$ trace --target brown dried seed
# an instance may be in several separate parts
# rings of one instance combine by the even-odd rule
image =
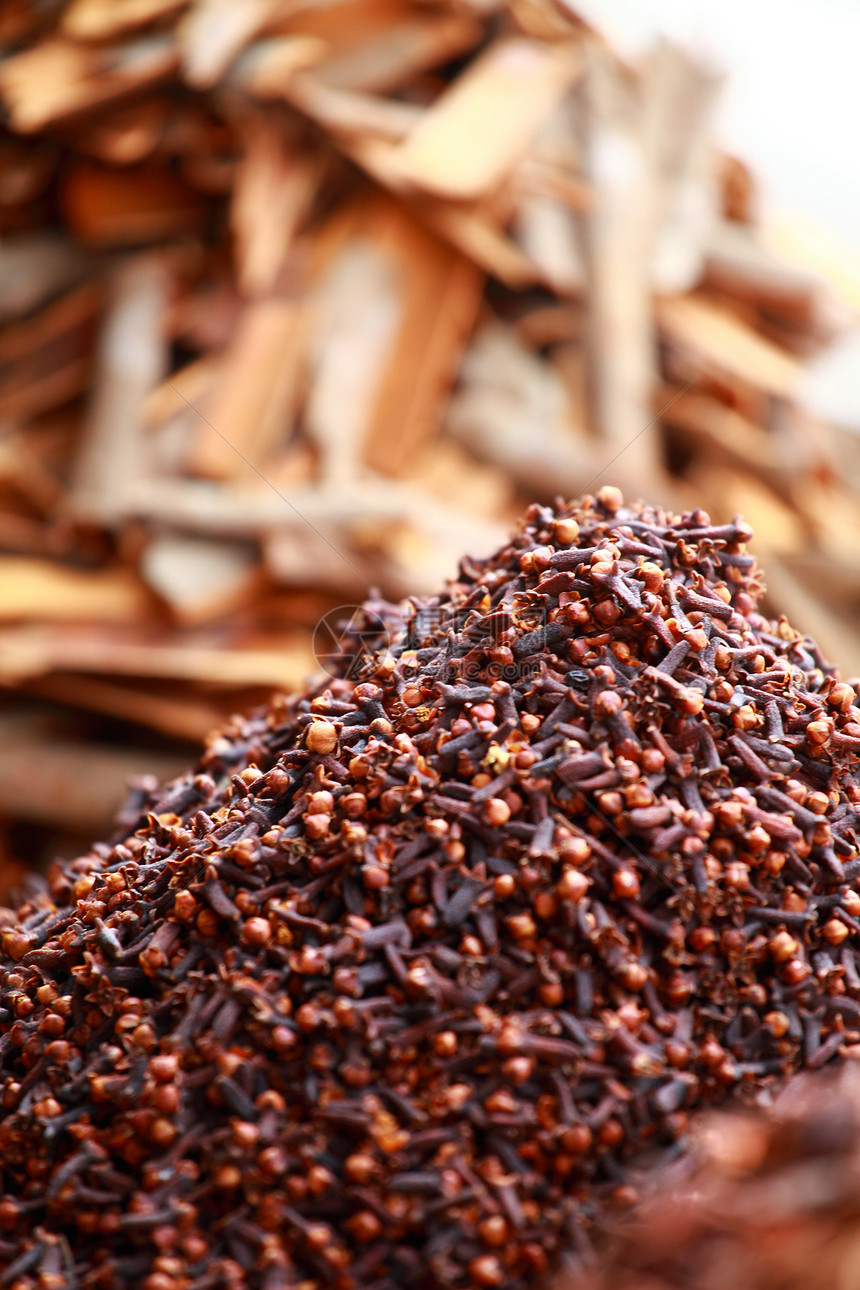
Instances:
[[[316,721],[307,728],[306,737],[307,746],[312,752],[323,755],[333,752],[337,746],[338,736],[336,727],[328,721]]]

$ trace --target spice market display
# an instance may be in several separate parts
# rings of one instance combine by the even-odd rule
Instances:
[[[392,599],[441,586],[464,550],[492,550],[527,502],[578,493],[614,457],[614,481],[674,508],[703,504],[719,520],[751,514],[769,573],[769,611],[786,613],[852,674],[860,674],[859,458],[803,405],[805,363],[838,335],[860,307],[860,277],[835,250],[820,273],[776,237],[759,210],[754,177],[714,142],[718,77],[683,48],[663,44],[630,65],[608,44],[593,0],[300,0],[15,0],[0,9],[0,739],[39,763],[48,792],[0,756],[0,852],[21,855],[19,820],[81,838],[104,830],[115,806],[117,769],[155,769],[156,751],[181,768],[211,727],[308,674],[312,628],[329,608],[360,601],[372,585]],[[48,842],[28,836],[27,854],[52,854]]]
[[[684,1138],[692,1111],[728,1100],[766,1100],[785,1076],[859,1051],[858,697],[808,638],[758,612],[762,588],[744,520],[715,525],[701,509],[678,516],[624,500],[608,485],[575,505],[531,506],[508,543],[487,559],[466,558],[445,592],[396,605],[375,599],[365,612],[378,638],[357,651],[350,637],[328,685],[274,700],[210,738],[199,766],[162,788],[137,792],[116,838],[53,870],[18,909],[0,912],[0,1259],[12,1290],[284,1288],[514,1290],[587,1260],[610,1215],[635,1202],[640,1165]]]

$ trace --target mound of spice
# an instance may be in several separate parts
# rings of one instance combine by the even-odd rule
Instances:
[[[858,1229],[860,1225],[860,1070],[854,1064],[843,1066],[836,1077],[802,1074],[790,1081],[770,1111],[712,1113],[696,1125],[693,1148],[680,1165],[658,1172],[649,1182],[650,1195],[618,1229],[613,1249],[605,1254],[600,1273],[559,1281],[558,1290],[753,1290],[809,1290],[857,1285]]]
[[[449,590],[427,603],[370,607],[381,634],[361,659],[361,632],[346,641],[340,675],[325,688],[275,701],[211,739],[199,768],[163,789],[142,785],[119,837],[50,874],[50,887],[3,917],[0,993],[0,1254],[12,1289],[94,1287],[386,1290],[395,1287],[519,1287],[586,1253],[605,1206],[634,1201],[630,1161],[683,1137],[691,1109],[735,1096],[760,1099],[788,1071],[824,1063],[860,1043],[856,839],[860,718],[854,689],[825,664],[813,642],[757,613],[760,586],[743,521],[715,527],[701,510],[678,517],[624,502],[610,487],[574,506],[531,507],[509,545],[486,560],[465,560]]]

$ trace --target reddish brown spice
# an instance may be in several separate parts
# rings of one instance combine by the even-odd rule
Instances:
[[[684,1159],[650,1177],[640,1202],[631,1214],[617,1217],[598,1266],[556,1281],[559,1290],[700,1290],[704,1284],[711,1290],[812,1290],[844,1284],[854,1266],[860,1207],[860,1074],[854,1062],[845,1064],[837,1076],[802,1074],[789,1082],[772,1107],[710,1114],[699,1122],[693,1149]]]
[[[809,639],[761,617],[747,525],[626,506],[614,488],[573,507],[531,507],[509,545],[486,560],[463,560],[457,581],[431,602],[370,607],[385,629],[357,679],[345,679],[355,642],[344,641],[344,676],[234,721],[209,743],[199,768],[159,791],[138,790],[139,818],[0,914],[0,1254],[7,1285],[99,1288],[332,1287],[337,1290],[523,1285],[586,1250],[606,1208],[633,1203],[632,1157],[683,1136],[691,1109],[764,1089],[800,1065],[819,1066],[860,1042],[857,823],[860,707]]]

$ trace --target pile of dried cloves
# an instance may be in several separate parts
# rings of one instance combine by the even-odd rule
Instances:
[[[860,717],[856,695],[806,637],[757,613],[760,586],[743,521],[715,527],[701,510],[677,518],[603,490],[576,505],[532,506],[508,545],[486,560],[463,559],[457,580],[435,599],[397,606],[375,603],[346,631],[337,675],[315,689],[273,702],[210,739],[199,767],[163,789],[142,785],[115,840],[52,872],[46,889],[0,915],[0,1261],[12,1290],[234,1288],[522,1287],[564,1262],[585,1258],[607,1207],[636,1201],[631,1162],[683,1137],[691,1109],[733,1096],[752,1098],[799,1066],[818,1067],[860,1044],[856,838]]]

